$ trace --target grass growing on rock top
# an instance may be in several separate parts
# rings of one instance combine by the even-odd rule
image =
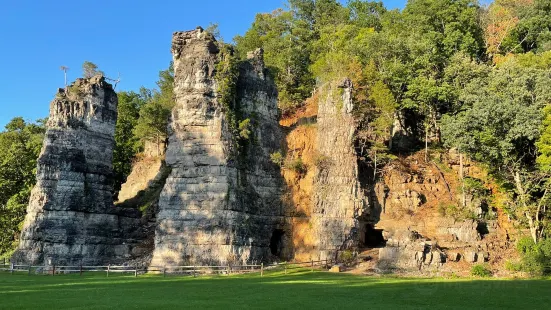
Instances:
[[[106,279],[105,274],[85,275],[81,278],[77,275],[42,276],[34,275],[12,275],[0,272],[0,309],[65,309],[69,308],[92,309],[134,309],[138,308],[173,309],[187,308],[192,309],[212,308],[229,309],[259,308],[282,309],[336,309],[349,308],[364,309],[368,308],[407,309],[451,309],[477,308],[492,309],[515,308],[546,309],[551,302],[551,279],[514,280],[434,279],[378,277],[370,277],[320,272],[298,271],[286,275],[279,272],[270,272],[261,277],[257,274],[235,276],[201,277],[197,278],[174,276],[141,276],[137,278],[117,274]]]

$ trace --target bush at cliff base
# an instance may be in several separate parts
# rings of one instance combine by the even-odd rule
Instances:
[[[529,273],[532,275],[540,275],[549,274],[551,270],[551,238],[542,239],[536,243],[530,238],[522,238],[517,244],[517,250],[521,253],[522,257],[521,263],[517,266],[520,271],[524,271]]]

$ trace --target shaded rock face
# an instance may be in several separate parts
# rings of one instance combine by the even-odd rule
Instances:
[[[319,155],[318,173],[314,181],[313,210],[311,220],[314,228],[315,238],[318,243],[319,259],[335,258],[339,251],[358,248],[359,237],[360,220],[369,217],[370,210],[367,198],[362,188],[359,180],[357,158],[354,147],[354,136],[356,125],[352,112],[353,106],[351,95],[353,86],[349,80],[345,80],[341,85],[327,85],[321,92],[318,109],[317,123],[318,129],[317,143]]]
[[[243,119],[250,119],[251,135],[236,157],[234,151],[236,141],[229,128],[227,112],[219,101],[218,85],[215,76],[220,57],[217,44],[211,35],[199,28],[192,31],[174,33],[172,47],[175,75],[174,91],[176,98],[176,105],[172,112],[169,141],[166,156],[166,163],[172,170],[160,197],[152,265],[170,265],[186,263],[222,263],[245,262],[269,258],[280,245],[271,244],[273,232],[280,232],[284,224],[281,215],[279,172],[269,158],[270,154],[278,149],[281,139],[277,119],[277,92],[273,82],[265,73],[261,50],[250,54],[250,59],[240,64],[236,104]]]
[[[140,213],[130,210],[113,208],[112,165],[115,126],[117,117],[117,97],[111,85],[105,82],[103,77],[97,76],[89,79],[79,79],[68,88],[60,90],[51,104],[46,134],[37,169],[37,183],[32,192],[22,233],[19,247],[14,258],[18,261],[36,263],[50,262],[54,264],[98,264],[132,257],[133,246],[143,237],[136,228],[140,222]]]

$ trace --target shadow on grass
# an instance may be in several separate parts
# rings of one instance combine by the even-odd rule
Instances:
[[[203,277],[198,278],[146,276],[135,278],[131,276],[87,276],[81,277],[73,275],[55,276],[33,276],[0,274],[0,309],[26,308],[55,309],[76,308],[96,309],[157,308],[271,308],[282,309],[297,308],[316,309],[339,308],[401,308],[410,309],[429,308],[433,309],[476,308],[518,308],[547,309],[551,301],[551,282],[547,279],[513,280],[434,279],[375,277],[368,277],[318,272],[299,271],[285,275],[280,273],[268,273],[262,278],[258,275]]]

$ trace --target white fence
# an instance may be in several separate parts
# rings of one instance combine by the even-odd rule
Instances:
[[[310,268],[312,272],[316,268],[326,268],[331,264],[331,260],[325,260],[313,261],[307,262],[281,263],[266,265],[262,264],[213,266],[150,266],[143,268],[136,266],[130,266],[126,265],[122,266],[113,265],[99,266],[86,266],[82,265],[76,266],[61,266],[51,265],[39,266],[27,265],[5,264],[0,264],[0,271],[8,272],[12,274],[19,273],[50,275],[79,273],[81,276],[85,273],[96,272],[106,273],[107,278],[112,273],[125,273],[132,274],[136,277],[140,274],[162,274],[163,276],[172,275],[187,275],[195,277],[199,275],[224,275],[254,273],[259,272],[262,277],[265,270],[273,270],[275,269],[284,270],[286,274],[288,270]]]

